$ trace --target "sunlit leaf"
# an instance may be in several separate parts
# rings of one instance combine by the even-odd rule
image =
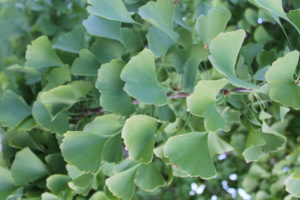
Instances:
[[[123,139],[129,154],[129,158],[133,160],[142,162],[147,163],[151,161],[153,157],[154,140],[154,136],[156,129],[158,123],[157,120],[151,117],[144,115],[135,115],[126,120],[125,124],[122,130],[122,137]]]
[[[169,158],[171,163],[175,165],[180,169],[185,172],[190,176],[199,177],[203,179],[208,179],[212,178],[216,176],[216,172],[210,153],[208,146],[208,133],[193,132],[169,138],[164,148],[165,155]]]
[[[100,105],[106,110],[115,113],[123,115],[129,115],[134,111],[134,107],[129,96],[123,90],[125,83],[121,80],[120,75],[123,68],[124,64],[121,60],[112,60],[111,62],[106,64],[102,65],[98,72],[98,78],[96,82],[96,88],[98,88],[101,94],[100,99]]]
[[[236,76],[235,67],[238,55],[239,52],[246,35],[245,31],[240,30],[229,32],[221,33],[210,42],[209,48],[211,55],[209,59],[213,65],[216,69],[227,77],[230,83],[236,86],[243,87],[251,89],[258,89],[258,86],[252,84],[240,79]]]
[[[162,105],[167,102],[167,98],[165,94],[166,92],[166,88],[163,88],[157,79],[155,69],[154,55],[150,50],[145,49],[137,55],[132,58],[125,66],[121,73],[121,80],[125,81],[125,85],[124,90],[131,96],[145,103],[149,104]]]
[[[195,89],[194,93],[191,94],[187,99],[187,106],[189,110],[190,110],[192,114],[202,117],[204,117],[204,121],[205,127],[208,131],[216,131],[225,127],[226,123],[225,121],[217,109],[216,104],[217,99],[216,98],[219,93],[223,87],[227,84],[227,80],[225,79],[221,79],[219,80],[200,80],[196,86]]]

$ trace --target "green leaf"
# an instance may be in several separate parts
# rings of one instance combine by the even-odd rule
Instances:
[[[129,200],[133,197],[135,186],[134,188],[134,184],[136,173],[139,167],[139,165],[136,165],[124,171],[114,175],[106,180],[105,183],[108,187],[111,192],[116,196],[122,199],[123,200]]]
[[[295,10],[290,10],[287,15],[288,17],[298,29],[299,31],[300,29],[300,19],[299,21],[300,17],[300,10],[299,8]]]
[[[118,114],[125,115],[129,115],[134,111],[134,107],[129,96],[123,90],[125,83],[120,79],[120,75],[123,68],[124,64],[121,60],[112,60],[111,62],[106,64],[102,65],[98,72],[98,78],[96,82],[96,88],[98,88],[101,94],[100,99],[100,105],[106,110]]]
[[[211,155],[220,154],[232,151],[233,149],[234,148],[222,139],[215,133],[209,133],[208,138],[208,144]]]
[[[47,187],[52,193],[57,194],[62,191],[66,190],[68,187],[68,182],[72,179],[66,175],[59,174],[55,174],[50,176],[49,176],[46,181]]]
[[[121,79],[126,82],[124,89],[129,95],[144,103],[158,105],[162,105],[167,103],[167,98],[165,94],[166,93],[166,89],[162,87],[158,80],[156,76],[155,68],[154,55],[149,49],[145,49],[137,55],[131,58],[131,59],[125,66],[121,73]]]
[[[136,181],[135,181],[137,186],[143,190],[149,192],[153,191],[158,188],[165,185],[166,183],[161,173],[154,164],[150,163],[151,164],[142,164],[139,169],[137,173]]]
[[[47,109],[52,118],[54,118],[62,111],[69,108],[70,107],[77,102],[82,98],[91,90],[92,86],[90,82],[84,81],[73,81],[67,85],[59,86],[48,91],[42,92],[40,94],[38,99]]]
[[[299,57],[299,51],[293,51],[288,53],[283,57],[279,58],[274,62],[265,75],[270,89],[269,94],[271,99],[282,104],[293,108],[297,110],[300,109],[300,104],[299,100],[300,96],[300,88],[294,79],[294,74],[298,63]]]
[[[231,13],[228,11],[224,9],[218,8],[213,8],[208,11],[208,12],[206,16],[205,15],[201,15],[197,20],[196,25],[196,29],[200,36],[201,40],[205,42],[207,44],[209,44],[212,39],[216,37],[219,33],[224,31],[228,22],[231,17]]]
[[[183,68],[184,68],[184,72],[182,76],[181,82],[182,88],[184,92],[192,93],[194,89],[195,81],[198,69],[200,62],[199,63],[199,58],[191,57],[186,61],[186,62]]]
[[[84,174],[75,178],[70,182],[68,184],[69,187],[78,194],[85,196],[89,193],[92,188],[95,181],[95,179],[94,175],[90,174]]]
[[[42,200],[63,200],[61,198],[56,195],[46,192],[41,195]]]
[[[59,37],[57,41],[53,44],[53,48],[62,50],[63,51],[74,53],[79,53],[82,48],[83,50],[85,41],[84,40],[84,30],[82,26],[77,26],[79,27],[76,27],[71,31]]]
[[[155,56],[159,57],[163,56],[167,52],[169,48],[175,44],[174,40],[167,34],[154,26],[153,26],[151,27],[150,27],[148,32],[147,35],[146,35],[149,47],[151,50],[155,55]],[[160,38],[159,40],[157,39]]]
[[[240,30],[229,32],[221,33],[210,42],[209,48],[211,55],[209,58],[210,61],[216,69],[227,77],[230,83],[236,86],[242,87],[250,89],[259,89],[259,87],[255,85],[240,79],[236,76],[235,67],[238,55],[239,52],[246,35],[245,31]]]
[[[135,161],[140,162],[148,163],[152,160],[153,156],[154,140],[154,136],[158,122],[157,120],[151,117],[144,115],[135,115],[126,120],[125,124],[122,130],[122,137],[123,139],[129,154],[129,158]]]
[[[36,180],[49,174],[49,173],[46,167],[42,161],[28,148],[24,148],[24,149],[16,153],[15,159],[13,162],[11,169],[12,175],[14,180],[17,185],[24,185],[28,183]]]
[[[8,196],[12,194],[17,188],[17,187],[14,182],[11,172],[7,169],[2,167],[0,167],[0,178],[1,176],[0,183],[0,200],[6,200]]]
[[[111,200],[104,192],[100,191],[99,191],[95,193],[88,199],[91,200]]]
[[[98,134],[86,132],[76,131],[69,131],[63,136],[65,136],[61,145],[60,146],[64,159],[70,164],[75,166],[79,169],[86,172],[96,173],[99,170],[102,158],[102,153],[104,146],[105,142],[107,141],[107,137]]]
[[[123,44],[123,41],[121,33],[121,23],[116,21],[109,20],[98,16],[90,15],[87,19],[83,21],[83,24],[89,34],[100,37],[103,37],[119,41],[120,42]]]
[[[120,122],[120,117],[116,115],[110,114],[108,114],[108,115],[96,117],[93,121],[85,125],[83,131],[97,134],[101,136],[110,136],[114,135],[120,131],[122,127],[122,125]]]
[[[156,2],[150,1],[145,5],[139,8],[139,14],[142,18],[156,27],[167,34],[175,41],[179,38],[178,33],[176,33],[173,29],[173,21],[174,9],[173,0],[159,0]]]
[[[1,100],[0,107],[1,112],[0,113],[0,121],[2,121],[2,126],[14,127],[21,123],[23,120],[31,114],[31,109],[26,103],[23,98],[19,96],[12,91],[10,90],[6,90],[3,95]]]
[[[95,15],[111,20],[123,22],[128,23],[134,23],[134,21],[131,17],[125,6],[122,1],[123,0],[115,0],[111,1],[103,0],[88,0],[88,4],[90,4],[91,5],[87,7],[88,12],[94,15]]]
[[[89,51],[90,50],[84,49],[80,51],[79,56],[80,57],[76,58],[72,65],[71,71],[72,73],[73,74],[77,76],[96,76],[97,74],[98,69],[100,68],[100,64],[94,54]]]
[[[194,132],[189,133],[169,138],[164,148],[165,155],[169,158],[171,163],[175,165],[181,170],[186,173],[190,176],[199,177],[203,179],[208,179],[212,178],[216,176],[216,172],[210,153],[208,146],[208,133]]]
[[[294,196],[300,198],[300,178],[299,176],[300,170],[297,171],[287,178],[285,182],[286,190],[288,192]]]
[[[262,127],[262,131],[256,130],[257,129],[252,129],[250,130],[247,142],[246,148],[243,153],[244,157],[247,162],[253,161],[257,161],[262,153],[266,153],[273,152],[280,150],[286,142],[286,138],[283,136],[279,134],[268,126],[265,122],[263,122]]]
[[[37,69],[41,69],[51,67],[63,66],[64,65],[60,59],[52,48],[50,42],[46,36],[42,36],[32,41],[31,45],[28,45],[26,53],[26,61],[25,66],[30,67]]]
[[[204,117],[204,123],[206,130],[211,131],[216,131],[224,128],[226,124],[225,120],[223,118],[219,112],[217,111],[216,102],[217,101],[216,97],[224,86],[228,83],[226,79],[221,79],[219,80],[200,80],[196,86],[193,94],[190,95],[187,99],[187,106],[189,110],[190,110],[192,114],[202,117]]]
[[[106,38],[97,38],[96,42],[94,43],[93,44],[91,48],[92,53],[94,54],[99,62],[103,64],[109,62],[113,59],[117,58],[121,58],[125,51],[125,49],[123,45],[119,42],[115,40],[113,40]]]
[[[38,124],[43,128],[50,131],[62,134],[66,132],[69,129],[68,116],[66,112],[62,112],[60,113],[52,120],[50,115],[47,109],[41,102],[37,101],[35,101],[33,105],[32,112],[33,117],[37,124]]]

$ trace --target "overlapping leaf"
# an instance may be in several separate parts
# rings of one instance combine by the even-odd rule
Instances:
[[[150,50],[145,49],[137,55],[131,58],[131,59],[125,66],[121,73],[121,80],[125,81],[125,85],[124,90],[131,96],[144,103],[158,105],[162,105],[167,103],[167,98],[165,94],[166,93],[166,89],[162,87],[157,79],[155,69],[154,55]]]
[[[124,92],[123,88],[125,84],[120,78],[120,75],[123,68],[124,64],[121,60],[112,60],[111,62],[106,64],[102,65],[98,72],[98,78],[96,82],[96,88],[98,88],[101,94],[100,99],[100,105],[106,110],[115,113],[123,115],[129,115],[134,111],[134,107],[129,96]]]
[[[186,173],[190,176],[194,176],[199,177],[203,179],[208,179],[212,178],[216,176],[216,172],[210,153],[208,145],[208,133],[194,132],[189,133],[169,138],[164,148],[165,155],[169,158],[170,162],[175,165],[181,170]]]
[[[94,15],[95,15],[112,20],[117,21],[128,23],[134,23],[134,20],[131,18],[130,14],[127,10],[122,0],[106,1],[108,0],[88,0],[88,3],[91,5],[87,7],[88,12]]]
[[[123,139],[129,154],[129,158],[136,161],[147,163],[151,161],[153,157],[154,140],[154,136],[156,129],[158,123],[157,120],[151,117],[144,115],[135,115],[126,120],[125,124],[122,130],[122,137]]]
[[[174,8],[173,1],[171,0],[159,0],[156,2],[150,1],[145,5],[139,8],[139,13],[142,18],[150,23],[170,36],[173,40],[177,40],[178,39],[178,35],[173,29],[173,18]]]
[[[196,86],[195,89],[194,93],[191,94],[187,99],[187,106],[189,110],[190,110],[192,114],[202,117],[204,117],[204,121],[205,127],[208,131],[216,131],[225,127],[226,123],[222,116],[221,115],[218,111],[216,105],[216,101],[217,101],[216,97],[219,93],[222,88],[227,84],[227,80],[225,79],[221,79],[219,80],[200,80]]]
[[[283,57],[277,59],[272,65],[267,72],[265,76],[267,81],[270,88],[269,94],[271,99],[284,105],[289,106],[295,109],[300,109],[300,100],[299,102],[300,94],[300,88],[297,84],[294,79],[294,75],[299,59],[299,51],[293,51],[288,53]]]
[[[12,91],[10,90],[6,90],[2,97],[0,104],[0,121],[2,121],[3,125],[6,126],[10,127],[14,127],[21,123],[25,118],[31,114],[31,109],[24,100],[24,99],[16,94]]]
[[[198,33],[199,33],[201,39],[207,44],[209,44],[211,40],[219,34],[219,33],[224,31],[229,20],[231,16],[230,12],[224,9],[217,8],[213,8],[208,11],[208,12],[206,16],[205,15],[201,15],[197,20],[196,28]]]
[[[240,79],[236,76],[235,67],[238,55],[241,47],[246,35],[245,31],[240,30],[229,32],[221,33],[210,42],[209,48],[211,55],[209,58],[210,61],[216,69],[227,77],[230,83],[236,86],[242,87],[250,89],[258,89],[258,86],[252,84]]]
[[[26,61],[25,66],[30,67],[37,69],[42,69],[46,68],[51,67],[63,66],[63,64],[59,57],[57,56],[55,52],[52,48],[52,46],[49,40],[46,36],[42,36],[32,41],[31,45],[28,45],[26,53]]]

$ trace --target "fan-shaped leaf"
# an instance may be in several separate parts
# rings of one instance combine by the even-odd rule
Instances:
[[[151,161],[153,156],[154,140],[154,136],[158,122],[157,120],[151,117],[144,115],[135,115],[126,120],[125,124],[122,131],[122,137],[123,139],[129,154],[129,158],[136,161],[139,161],[147,163]]]
[[[90,50],[84,49],[80,51],[79,56],[73,63],[72,66],[71,70],[72,74],[79,76],[96,76],[97,74],[98,69],[100,68],[100,64],[94,54],[89,51]]]
[[[217,110],[216,103],[216,97],[219,93],[222,88],[227,84],[227,80],[225,79],[222,79],[218,80],[200,80],[196,86],[193,94],[190,95],[187,99],[187,106],[189,110],[190,110],[192,114],[202,117],[204,117],[204,121],[205,127],[208,131],[216,131],[225,127],[226,123],[222,116],[221,115]]]
[[[11,169],[12,175],[14,180],[17,185],[24,185],[28,183],[38,179],[44,176],[48,175],[49,172],[43,162],[28,148],[24,148],[24,149],[20,151],[17,153]]]
[[[134,182],[137,170],[138,170],[139,166],[140,165],[136,165],[124,171],[114,175],[106,180],[106,182],[105,182],[111,192],[116,196],[120,198],[125,200],[129,200],[132,198],[134,191]]]
[[[102,65],[98,72],[98,78],[96,82],[96,88],[98,88],[101,94],[100,99],[100,105],[106,110],[115,113],[123,115],[129,115],[134,111],[134,107],[129,96],[123,90],[125,83],[121,80],[120,75],[123,68],[124,64],[121,60],[112,60],[111,62],[106,64]]]
[[[197,20],[196,28],[198,33],[199,33],[200,37],[205,43],[209,44],[211,40],[219,34],[219,33],[224,31],[229,20],[231,16],[230,12],[224,9],[218,8],[213,8],[208,11],[208,12],[206,16],[205,15],[201,15]]]
[[[208,179],[212,178],[216,176],[216,172],[210,153],[208,146],[208,133],[194,132],[189,133],[169,138],[164,148],[165,155],[169,158],[171,163],[175,165],[181,170],[189,174],[189,176],[197,176],[204,179]]]
[[[65,137],[60,147],[64,158],[68,163],[75,166],[82,171],[95,173],[99,170],[102,157],[102,152],[104,147],[105,141],[106,143],[108,137],[102,136],[98,134],[86,132],[74,131],[70,131],[65,134]]]
[[[26,117],[30,115],[31,111],[31,109],[26,103],[23,98],[19,96],[12,91],[10,90],[6,90],[3,95],[0,104],[0,121],[2,121],[3,125],[6,126],[10,127],[14,127],[21,123]]]
[[[0,167],[0,200],[4,200],[17,189],[17,187],[14,182],[11,172],[7,169],[2,167]]]
[[[250,89],[258,89],[257,86],[240,79],[236,76],[235,67],[238,55],[243,42],[246,35],[245,31],[240,30],[229,32],[221,33],[210,42],[209,48],[211,55],[209,58],[210,61],[216,69],[227,77],[230,83],[236,86],[242,87]]]
[[[150,50],[145,49],[136,56],[132,57],[132,58],[126,65],[121,73],[121,79],[126,82],[124,89],[130,96],[132,96],[138,100],[148,104],[162,105],[167,102],[167,98],[165,94],[166,93],[166,89],[162,87],[157,79],[155,69],[154,55]]]
[[[300,88],[297,84],[294,79],[294,74],[298,63],[299,57],[299,51],[294,51],[288,53],[283,57],[277,59],[272,65],[267,72],[265,76],[267,81],[270,88],[269,94],[271,99],[284,105],[289,106],[297,110],[300,109]]]
[[[103,0],[88,0],[88,3],[91,5],[87,7],[88,12],[94,15],[95,15],[112,20],[117,21],[128,23],[134,23],[134,21],[131,17],[129,13],[124,5],[122,0],[115,0],[111,1]]]
[[[173,0],[159,0],[156,2],[150,1],[145,5],[139,8],[139,13],[142,18],[158,28],[170,36],[173,40],[177,40],[178,39],[178,35],[173,29],[173,17],[174,9]]]
[[[56,54],[54,50],[53,50],[50,42],[46,36],[42,36],[32,41],[31,45],[28,45],[26,53],[26,61],[25,66],[34,68],[39,69],[41,69],[51,67],[63,66],[63,64],[59,57]]]

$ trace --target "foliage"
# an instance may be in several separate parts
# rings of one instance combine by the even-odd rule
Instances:
[[[0,199],[52,200],[177,199],[207,199],[217,197],[221,199],[295,199],[300,196],[300,158],[299,133],[300,85],[297,66],[299,62],[300,2],[291,0],[132,0],[9,0],[0,0],[0,7],[0,51],[0,130],[1,134],[0,183]]]

